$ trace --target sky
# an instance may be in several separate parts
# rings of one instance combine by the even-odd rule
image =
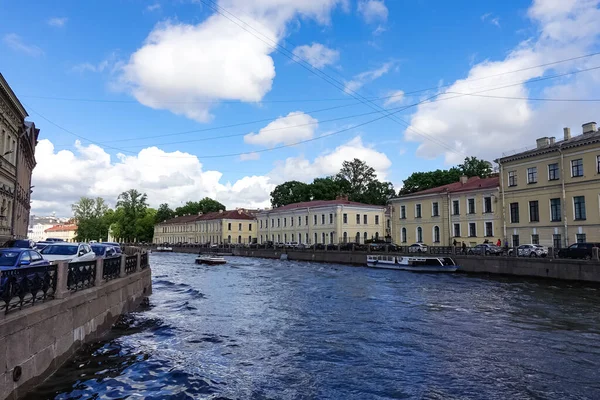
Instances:
[[[173,207],[208,196],[230,207],[267,207],[274,186],[288,180],[306,181],[337,173],[344,160],[360,158],[376,169],[379,179],[392,182],[398,190],[410,173],[452,167],[470,155],[492,161],[506,152],[532,147],[539,136],[562,136],[562,128],[568,126],[579,135],[581,124],[600,118],[596,93],[600,87],[599,51],[600,19],[599,0],[469,1],[403,0],[109,0],[93,2],[59,0],[37,4],[0,0],[0,70],[41,132],[36,151],[37,166],[33,174],[32,214],[70,216],[72,204],[82,196],[103,197],[113,206],[120,192],[134,188],[146,193],[151,207],[167,202]]]

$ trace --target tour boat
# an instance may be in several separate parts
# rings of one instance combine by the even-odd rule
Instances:
[[[158,252],[171,252],[173,251],[172,247],[164,246],[158,246],[156,250]]]
[[[226,260],[223,257],[210,255],[200,255],[196,258],[195,262],[198,264],[217,265],[223,264],[226,264]]]
[[[374,255],[367,255],[367,266],[376,268],[423,272],[454,272],[459,268],[450,257],[432,257],[410,256],[375,255]]]

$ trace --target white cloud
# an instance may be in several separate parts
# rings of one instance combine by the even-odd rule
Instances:
[[[27,54],[27,55],[36,57],[44,54],[44,51],[39,47],[34,45],[30,45],[25,43],[20,36],[14,33],[9,33],[11,34],[6,34],[3,38],[4,43],[14,50]]]
[[[388,15],[388,10],[383,0],[360,0],[358,4],[358,11],[367,23],[373,23],[378,21],[383,22],[387,21]]]
[[[328,23],[330,10],[340,4],[345,4],[346,0],[317,0],[307,1],[285,0],[260,0],[256,1],[238,0],[219,0],[217,4],[232,13],[226,18],[216,13],[197,25],[169,21],[157,25],[146,39],[142,47],[132,54],[124,66],[118,82],[122,89],[128,91],[142,104],[157,109],[165,109],[198,121],[205,122],[211,120],[210,105],[205,101],[236,100],[244,102],[259,102],[271,89],[275,73],[274,62],[270,55],[274,50],[274,45],[285,35],[288,22],[298,17],[312,18],[323,24]],[[231,14],[241,18],[243,22],[238,21]],[[239,25],[245,26],[247,30],[242,29]]]
[[[393,91],[389,91],[386,95],[385,97],[389,97],[385,100],[384,105],[386,107],[388,107],[392,105],[402,103],[404,100],[404,91],[400,90],[397,90]]]
[[[432,158],[443,155],[447,164],[454,164],[466,156],[447,149],[439,141],[469,155],[492,159],[501,156],[503,151],[534,145],[536,138],[541,136],[562,135],[562,127],[570,124],[578,126],[599,116],[593,104],[552,103],[535,104],[524,100],[495,99],[469,96],[459,98],[420,105],[411,120],[411,129],[405,131],[405,140],[420,142],[417,152],[419,157]],[[600,24],[595,23],[600,18],[599,1],[574,1],[536,0],[527,13],[538,28],[538,35],[521,43],[501,61],[484,61],[472,67],[466,79],[458,80],[444,91],[456,93],[471,93],[542,76],[552,69],[559,73],[596,65],[597,61],[589,59],[530,69],[517,73],[505,74],[507,72],[590,53],[597,46],[600,33]],[[580,98],[592,97],[600,88],[600,73],[592,71],[557,80],[550,80],[544,90],[544,96]],[[530,93],[528,85],[522,84],[481,94],[495,96],[528,97]],[[424,140],[423,133],[435,140]],[[485,80],[479,78],[494,76]]]
[[[108,57],[101,61],[97,63],[86,62],[78,64],[72,67],[72,71],[79,73],[89,72],[96,73],[101,73],[105,71],[115,72],[121,64],[117,60],[117,55],[113,51]]]
[[[388,72],[395,63],[389,62],[384,64],[380,67],[373,70],[366,71],[354,76],[352,80],[346,82],[344,89],[346,93],[351,93],[356,91],[363,87],[364,85],[373,81],[379,78]]]
[[[68,18],[64,17],[52,17],[54,18],[50,18],[47,22],[49,26],[56,27],[64,27],[68,20]]]
[[[146,8],[146,10],[150,12],[158,10],[162,7],[161,6],[159,3],[153,3],[155,4],[148,5]]]
[[[318,126],[318,120],[300,111],[290,112],[287,116],[281,117],[273,121],[263,128],[257,133],[251,133],[244,136],[244,142],[249,144],[258,145],[266,147],[272,147],[281,144],[292,144],[301,141],[313,138],[314,133]]]
[[[240,155],[240,161],[248,161],[259,160],[260,158],[260,153],[253,152],[251,153],[245,153]]]
[[[494,17],[492,13],[485,13],[480,17],[482,22],[487,20],[490,23],[498,27],[500,27],[500,23],[499,22],[500,18],[498,17]]]
[[[339,51],[331,49],[319,43],[312,43],[312,45],[304,45],[296,47],[293,51],[294,56],[306,61],[316,68],[321,68],[327,65],[335,64],[339,58]]]

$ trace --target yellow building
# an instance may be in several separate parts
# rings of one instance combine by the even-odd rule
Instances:
[[[385,232],[385,207],[352,202],[345,199],[337,199],[339,200],[302,202],[262,211],[256,214],[258,222],[258,243],[264,243],[270,241],[278,243],[296,242],[302,244],[312,244],[363,243],[367,240],[374,239],[383,239]]]
[[[391,220],[393,241],[398,244],[408,244],[419,243],[443,246],[451,245],[454,241],[472,246],[485,241],[496,243],[502,232],[502,210],[499,201],[499,177],[494,177],[482,179],[478,177],[461,177],[461,181],[399,197],[391,200],[392,210]]]
[[[229,243],[234,244],[247,244],[256,241],[256,224],[255,217],[246,211],[240,210],[221,211],[204,214],[179,216],[155,225],[153,243],[180,243],[221,244]]]
[[[73,224],[63,224],[61,225],[56,225],[47,229],[44,231],[46,236],[45,239],[49,238],[60,239],[64,240],[66,242],[75,242],[75,238],[77,229],[77,225]]]
[[[528,243],[535,243],[556,247],[564,247],[577,242],[600,242],[600,134],[597,130],[595,121],[583,125],[582,135],[571,137],[570,129],[565,127],[563,140],[557,142],[554,137],[545,137],[537,139],[536,147],[532,150],[504,156],[496,161],[500,164],[502,200],[505,214],[504,235],[512,246]]]

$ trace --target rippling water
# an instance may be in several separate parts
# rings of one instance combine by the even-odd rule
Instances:
[[[346,399],[600,399],[600,289],[570,284],[514,278],[485,278],[454,274],[420,274],[323,264],[230,257],[227,266],[195,266],[193,254],[152,254],[153,292],[148,309],[136,313],[102,342],[87,346],[27,399],[145,398],[150,399],[288,399],[321,398]]]

